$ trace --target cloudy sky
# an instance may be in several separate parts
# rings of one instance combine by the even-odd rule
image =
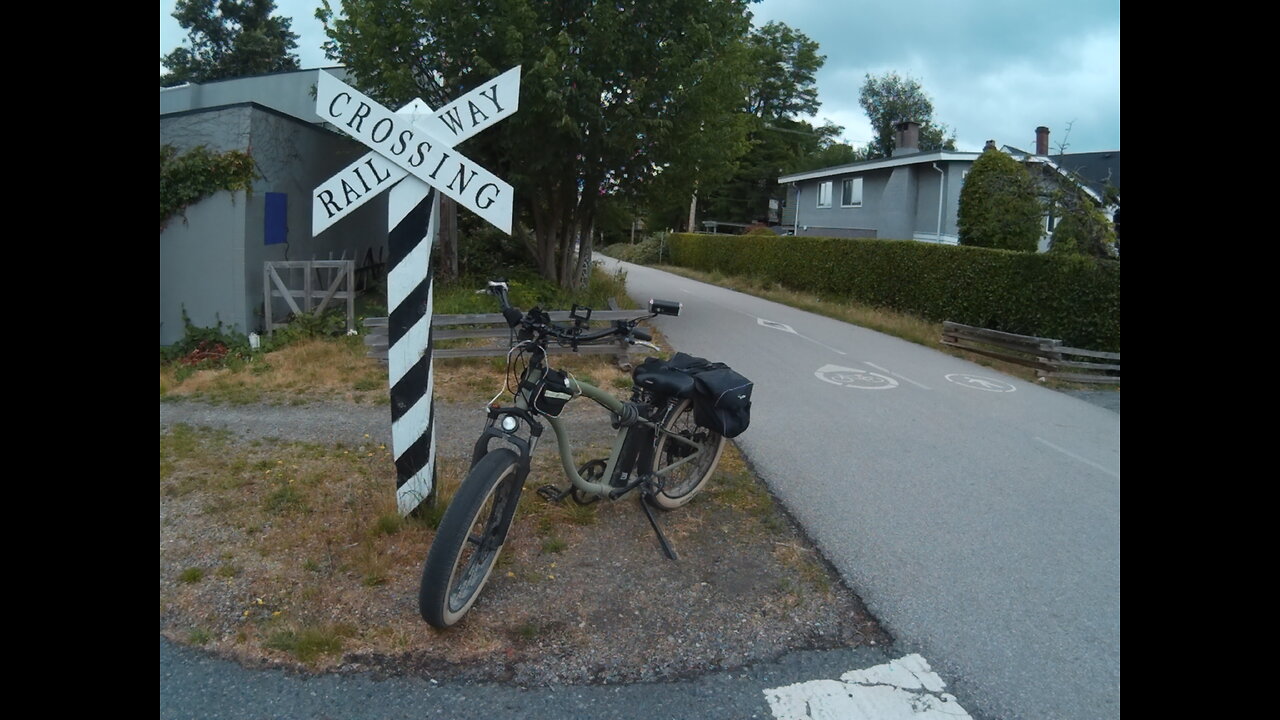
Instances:
[[[829,120],[845,127],[845,140],[860,147],[872,138],[871,128],[856,99],[865,75],[893,71],[916,78],[934,100],[935,118],[954,129],[960,150],[980,150],[987,139],[1032,150],[1036,125],[1049,126],[1054,149],[1066,137],[1069,153],[1120,149],[1120,0],[1073,0],[1064,4],[1034,0],[914,0],[899,3],[840,0],[765,0],[752,6],[757,26],[774,19],[792,26],[817,41],[828,60],[816,79],[822,106],[813,123]],[[293,31],[300,35],[298,52],[303,68],[327,65],[319,46],[324,39],[321,25],[313,18],[316,0],[277,0],[278,14],[293,18]],[[174,0],[160,0],[160,52],[163,56],[183,42],[185,35],[172,16]]]

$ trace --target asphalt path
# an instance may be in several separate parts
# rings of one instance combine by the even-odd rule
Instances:
[[[757,470],[896,639],[902,651],[923,654],[971,714],[996,718],[1118,718],[1120,714],[1120,415],[1084,401],[918,345],[740,293],[601,257],[608,267],[625,266],[629,292],[641,303],[652,297],[684,302],[680,318],[659,318],[659,327],[678,349],[728,363],[755,382],[751,428],[737,440]]]

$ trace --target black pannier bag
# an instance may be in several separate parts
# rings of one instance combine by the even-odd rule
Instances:
[[[693,375],[695,380],[694,415],[697,424],[712,430],[727,438],[737,437],[749,427],[753,382],[733,370],[726,363],[710,362],[706,359],[677,352],[668,363],[670,367]]]
[[[752,381],[726,366],[700,372],[695,377],[696,394],[694,401],[695,420],[697,424],[710,429],[727,438],[734,438],[746,430],[750,421]]]

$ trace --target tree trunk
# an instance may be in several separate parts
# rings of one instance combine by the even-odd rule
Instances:
[[[439,271],[440,277],[445,280],[454,280],[459,276],[458,255],[457,206],[455,201],[447,197],[441,197],[440,236],[441,260]]]

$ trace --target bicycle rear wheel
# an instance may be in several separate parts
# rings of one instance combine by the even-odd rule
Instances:
[[[725,439],[718,433],[696,424],[692,401],[684,398],[668,415],[662,426],[664,432],[660,432],[655,450],[655,471],[664,477],[663,489],[652,497],[654,504],[665,510],[677,509],[692,500],[703,487],[714,472],[724,448]],[[691,441],[695,447],[680,440]]]
[[[518,457],[511,449],[501,448],[487,454],[475,464],[444,514],[424,565],[419,596],[420,613],[427,622],[438,628],[446,628],[458,622],[471,608],[488,579],[506,538],[523,485]]]

